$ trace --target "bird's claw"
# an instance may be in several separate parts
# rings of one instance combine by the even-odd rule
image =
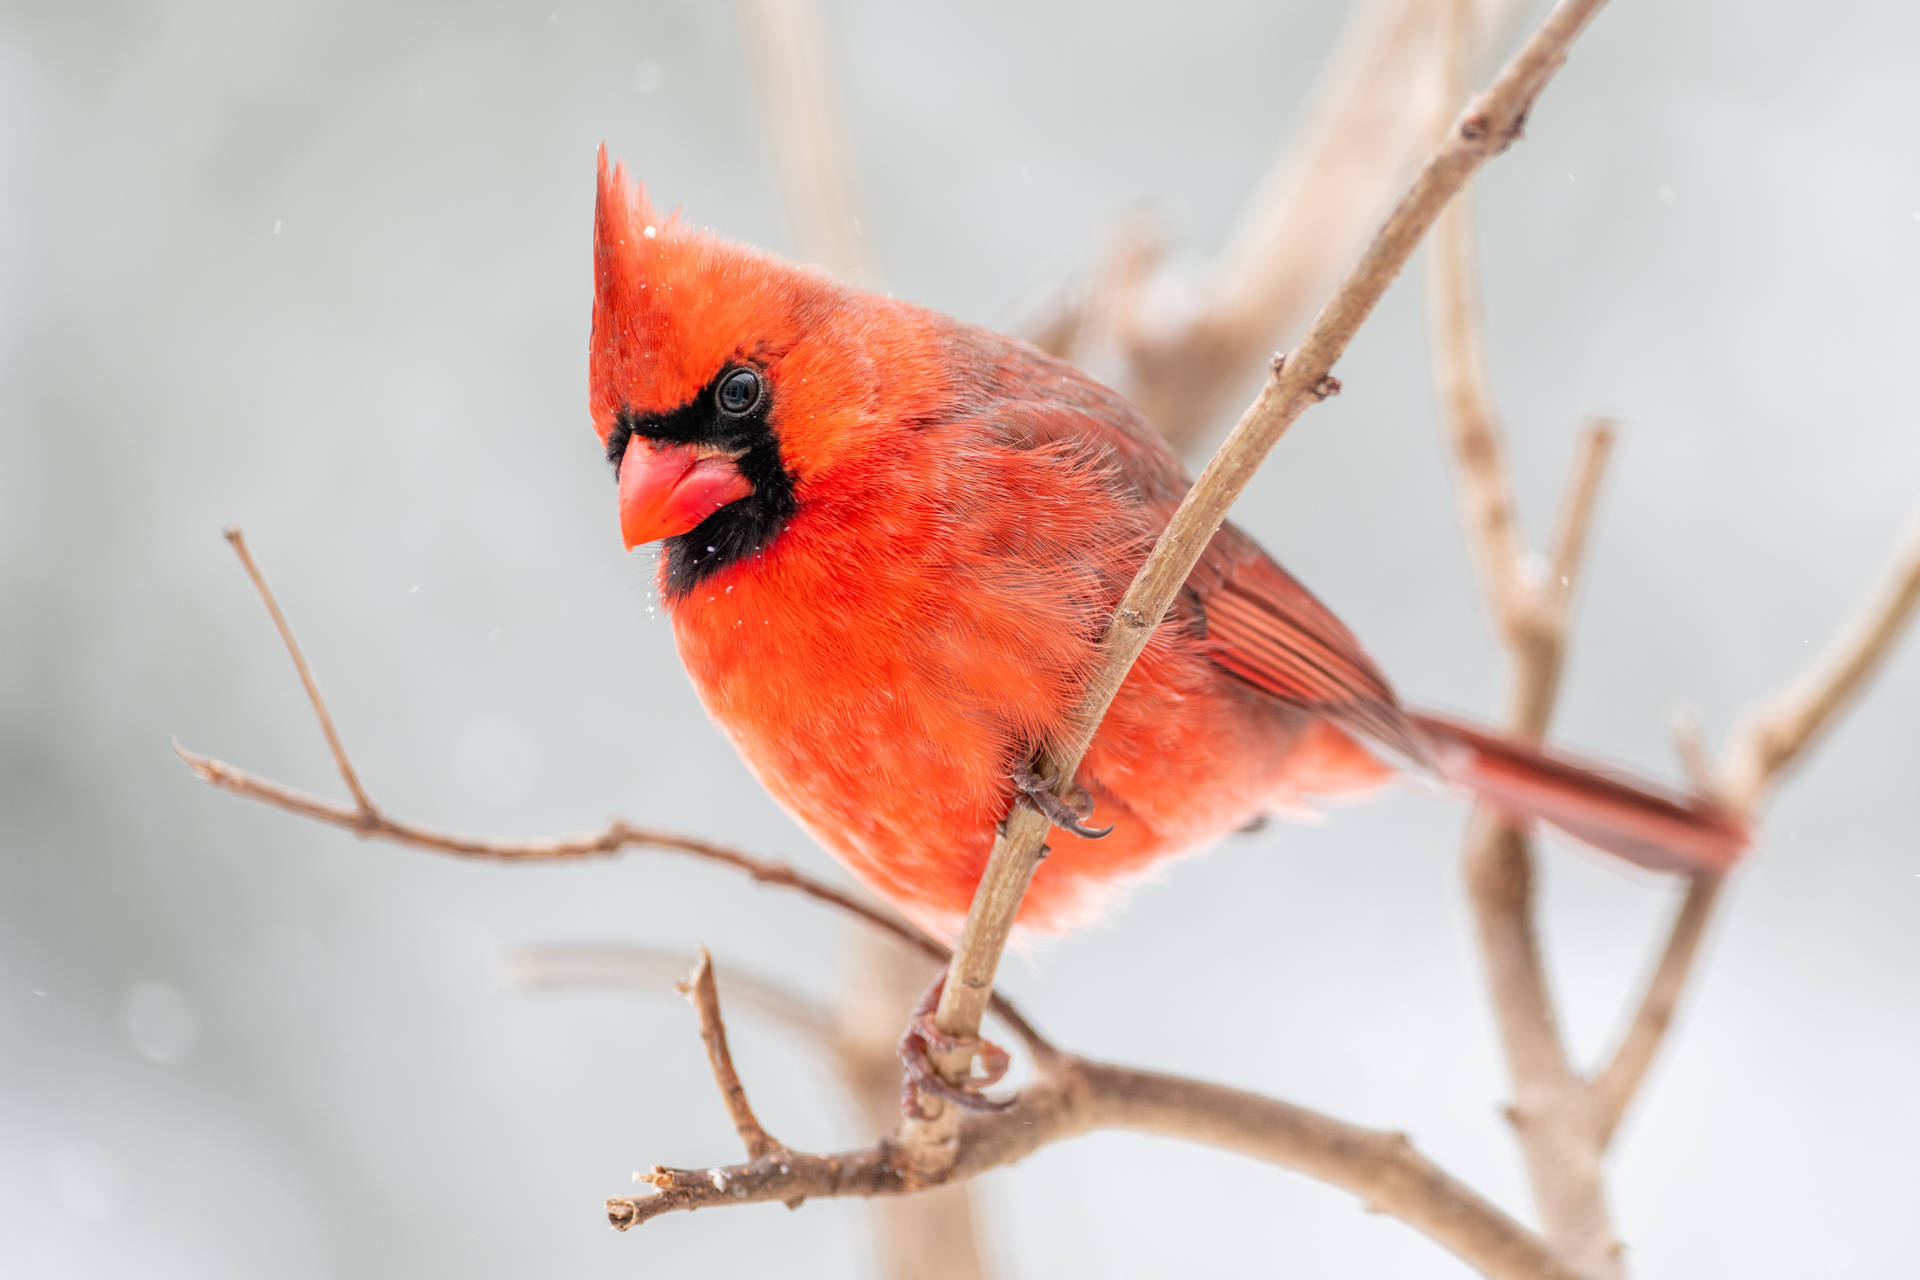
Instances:
[[[1001,1081],[1011,1065],[1008,1051],[980,1036],[954,1037],[939,1030],[934,1019],[946,977],[943,970],[914,1007],[908,1025],[899,1042],[898,1053],[906,1070],[901,1103],[903,1115],[916,1120],[928,1118],[921,1102],[922,1095],[936,1097],[963,1110],[977,1112],[1002,1112],[1013,1105],[1013,1099],[991,1099],[978,1091]],[[933,1065],[930,1055],[969,1052],[980,1062],[981,1074],[971,1075],[963,1086],[949,1083]]]
[[[1055,826],[1086,839],[1099,839],[1111,833],[1114,827],[1094,828],[1086,826],[1084,820],[1090,817],[1095,807],[1089,792],[1074,783],[1069,783],[1064,797],[1055,793],[1056,780],[1043,778],[1028,764],[1023,762],[1013,770],[1011,777],[1020,795]]]

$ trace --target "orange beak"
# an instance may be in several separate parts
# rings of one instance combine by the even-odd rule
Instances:
[[[736,468],[737,455],[715,452],[696,445],[657,443],[636,435],[630,439],[622,456],[619,477],[619,504],[622,532],[627,549],[689,531],[722,508],[753,493],[753,486]]]

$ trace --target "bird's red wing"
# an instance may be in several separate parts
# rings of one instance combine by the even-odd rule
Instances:
[[[1237,677],[1279,699],[1315,711],[1394,750],[1423,762],[1427,753],[1420,735],[1412,729],[1390,685],[1355,637],[1332,612],[1240,530],[1228,524],[1216,534],[1185,588],[1203,628],[1203,645],[1214,662]]]
[[[1226,524],[1213,538],[1172,611],[1201,637],[1211,659],[1232,675],[1282,701],[1307,708],[1422,763],[1428,756],[1422,737],[1409,724],[1390,686],[1350,630],[1241,530]],[[1021,343],[971,330],[956,335],[978,367],[994,368],[1006,377],[1006,397],[986,410],[1005,440],[1025,447],[1069,441],[1104,456],[1111,480],[1125,489],[1128,502],[1149,515],[1141,531],[1149,540],[1163,528],[1191,481],[1161,434],[1121,397],[1072,368]]]

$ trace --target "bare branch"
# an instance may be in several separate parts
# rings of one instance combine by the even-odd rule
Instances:
[[[716,1084],[720,1090],[724,1106],[751,1160],[786,1154],[787,1149],[767,1132],[754,1114],[732,1060],[709,953],[702,947],[690,979],[679,985],[695,1008],[701,1037]]]
[[[1009,1111],[966,1115],[958,1121],[955,1159],[939,1182],[963,1180],[1017,1161],[1045,1146],[1100,1129],[1128,1129],[1203,1143],[1295,1170],[1350,1191],[1372,1210],[1394,1216],[1428,1235],[1490,1277],[1574,1277],[1540,1240],[1507,1215],[1425,1159],[1402,1134],[1362,1128],[1296,1106],[1222,1086],[1062,1056],[1052,1059]],[[925,1187],[901,1169],[901,1152],[886,1140],[872,1147],[828,1156],[786,1153],[728,1167],[692,1170],[658,1168],[639,1178],[656,1188],[653,1194],[607,1201],[610,1222],[622,1231],[669,1212],[719,1205],[821,1197],[898,1195]]]
[[[1835,722],[1879,667],[1920,604],[1920,516],[1895,551],[1885,572],[1857,613],[1837,634],[1800,679],[1761,708],[1735,737],[1723,775],[1725,796],[1736,808],[1750,813],[1761,804],[1767,792],[1831,723]]]
[[[1511,644],[1527,627],[1531,599],[1523,578],[1523,549],[1500,435],[1496,426],[1485,367],[1484,346],[1471,237],[1470,192],[1465,192],[1441,215],[1428,251],[1429,326],[1434,350],[1434,371],[1455,457],[1463,521],[1493,619],[1500,634]]]
[[[1433,0],[1374,0],[1357,5],[1294,136],[1279,154],[1205,278],[1193,283],[1191,307],[1170,307],[1146,288],[1162,268],[1159,237],[1143,233],[1137,220],[1117,237],[1082,299],[1049,318],[1048,347],[1104,374],[1178,445],[1191,444],[1216,423],[1241,381],[1261,364],[1354,259],[1428,147],[1439,60],[1434,53],[1441,17]],[[1476,53],[1485,50],[1522,7],[1514,0],[1469,0]],[[1464,85],[1447,106],[1449,117],[1465,93]]]
[[[783,863],[753,856],[717,843],[615,820],[600,830],[572,836],[505,840],[454,835],[389,818],[354,781],[359,803],[351,807],[331,802],[190,750],[174,742],[175,753],[207,784],[315,821],[349,830],[359,836],[461,857],[506,861],[561,861],[615,854],[631,847],[685,854],[740,871],[759,883],[790,889],[854,916],[916,948],[937,962],[947,962],[951,952],[937,940],[886,910]],[[353,777],[351,764],[292,634],[237,529],[226,533],[278,628],[307,685],[312,704],[344,776]],[[1036,1051],[1051,1049],[1015,1007],[995,996],[992,1011]]]
[[[1613,1058],[1589,1086],[1569,1063],[1540,956],[1532,903],[1533,872],[1529,840],[1490,814],[1479,814],[1469,833],[1465,866],[1492,998],[1515,1093],[1511,1114],[1549,1241],[1581,1270],[1602,1277],[1623,1274],[1599,1165],[1672,1020],[1720,888],[1714,876],[1694,879],[1677,911],[1656,969]],[[1612,434],[1608,423],[1589,426],[1562,511],[1545,583],[1528,582],[1503,456],[1486,386],[1465,208],[1458,204],[1446,213],[1433,250],[1432,283],[1437,371],[1461,477],[1463,521],[1476,552],[1491,611],[1512,655],[1513,687],[1508,720],[1518,733],[1544,736],[1565,656],[1568,607]],[[1678,726],[1675,739],[1694,786],[1750,814],[1773,783],[1867,680],[1920,600],[1920,525],[1865,609],[1796,686],[1750,720],[1717,779],[1712,777],[1695,726]],[[1464,0],[1454,0],[1458,52]]]
[[[1518,605],[1506,637],[1511,658],[1512,679],[1507,706],[1508,725],[1518,733],[1544,739],[1556,700],[1566,656],[1570,608],[1612,439],[1612,423],[1596,420],[1583,429],[1557,524],[1553,548],[1548,559],[1548,576],[1541,580],[1525,577],[1518,580]]]
[[[1068,789],[1093,734],[1121,684],[1233,502],[1276,442],[1307,408],[1339,390],[1331,368],[1446,204],[1482,164],[1517,138],[1528,111],[1577,35],[1604,0],[1563,0],[1487,89],[1470,103],[1292,354],[1274,363],[1264,388],[1187,494],[1117,607],[1103,640],[1102,661],[1084,693],[1072,738],[1050,745],[1040,769]],[[936,1017],[941,1032],[961,1038],[976,1035],[1005,943],[1037,863],[1048,828],[1045,820],[1026,806],[1016,806],[1002,827],[970,909]],[[965,1063],[939,1063],[955,1083],[964,1078]],[[927,1135],[930,1148],[944,1135]]]
[[[1549,1243],[1580,1270],[1598,1276],[1619,1275],[1618,1255],[1602,1177],[1601,1152],[1592,1141],[1586,1087],[1570,1064],[1546,977],[1533,910],[1533,860],[1528,836],[1486,813],[1476,813],[1469,830],[1464,867],[1482,958],[1514,1096],[1508,1111]]]
[[[1624,1113],[1637,1093],[1673,1019],[1722,883],[1719,877],[1705,876],[1692,880],[1669,928],[1660,958],[1639,1005],[1613,1057],[1594,1079],[1592,1085],[1598,1142],[1603,1149],[1610,1145]]]
[[[1591,423],[1582,438],[1543,580],[1531,579],[1486,372],[1469,206],[1463,198],[1447,209],[1429,252],[1429,309],[1436,377],[1455,459],[1463,525],[1479,569],[1487,606],[1511,660],[1507,726],[1526,737],[1544,738],[1557,697],[1565,658],[1568,615],[1612,437],[1608,423]],[[1578,1269],[1604,1278],[1621,1274],[1597,1146],[1591,1139],[1588,1091],[1569,1059],[1541,953],[1534,903],[1534,860],[1528,832],[1484,807],[1474,813],[1465,842],[1463,872],[1513,1099],[1508,1111],[1549,1243]],[[1467,43],[1465,0],[1451,0],[1451,68],[1462,77]]]
[[[345,750],[316,682],[286,618],[250,553],[241,530],[235,526],[222,531],[266,608],[296,670],[338,770],[362,817],[372,816],[374,809]]]
[[[818,0],[740,0],[741,29],[753,59],[755,77],[788,210],[805,251],[835,276],[866,287],[878,287],[878,278],[861,234],[847,145],[829,69],[824,19]]]
[[[1599,488],[1614,440],[1615,425],[1607,419],[1595,419],[1581,432],[1576,459],[1549,554],[1546,594],[1553,601],[1564,622],[1578,568],[1585,554],[1590,528],[1597,506]]]
[[[1704,732],[1697,718],[1688,711],[1675,711],[1670,722],[1670,732],[1674,747],[1690,786],[1701,795],[1717,796],[1719,783],[1706,742]]]
[[[455,835],[392,819],[370,803],[367,811],[327,801],[174,744],[175,753],[206,783],[245,797],[368,838],[467,858],[530,862],[565,861],[612,855],[633,847],[685,854],[739,870],[758,882],[792,889],[856,916],[937,956],[947,949],[888,912],[783,863],[758,858],[714,842],[616,821],[599,830],[576,835],[508,840]]]

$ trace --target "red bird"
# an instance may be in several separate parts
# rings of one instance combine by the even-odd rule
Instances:
[[[1190,482],[1158,432],[1117,394],[1027,344],[832,279],[657,215],[601,150],[589,388],[594,425],[617,472],[621,528],[628,548],[664,539],[658,578],[682,658],[706,707],[774,797],[868,886],[937,934],[953,937],[986,862],[995,826],[1021,791],[1040,792],[1027,766],[1072,714],[1110,613]],[[1664,870],[1724,869],[1747,844],[1745,825],[1725,811],[1626,782],[1501,734],[1407,709],[1347,628],[1242,530],[1221,528],[1101,723],[1076,780],[1112,830],[1102,838],[1054,801],[1056,832],[1022,909],[1021,924],[1051,932],[1088,918],[1132,875],[1274,813],[1366,792],[1406,771],[1435,776],[1521,819],[1545,821],[1619,857]]]

